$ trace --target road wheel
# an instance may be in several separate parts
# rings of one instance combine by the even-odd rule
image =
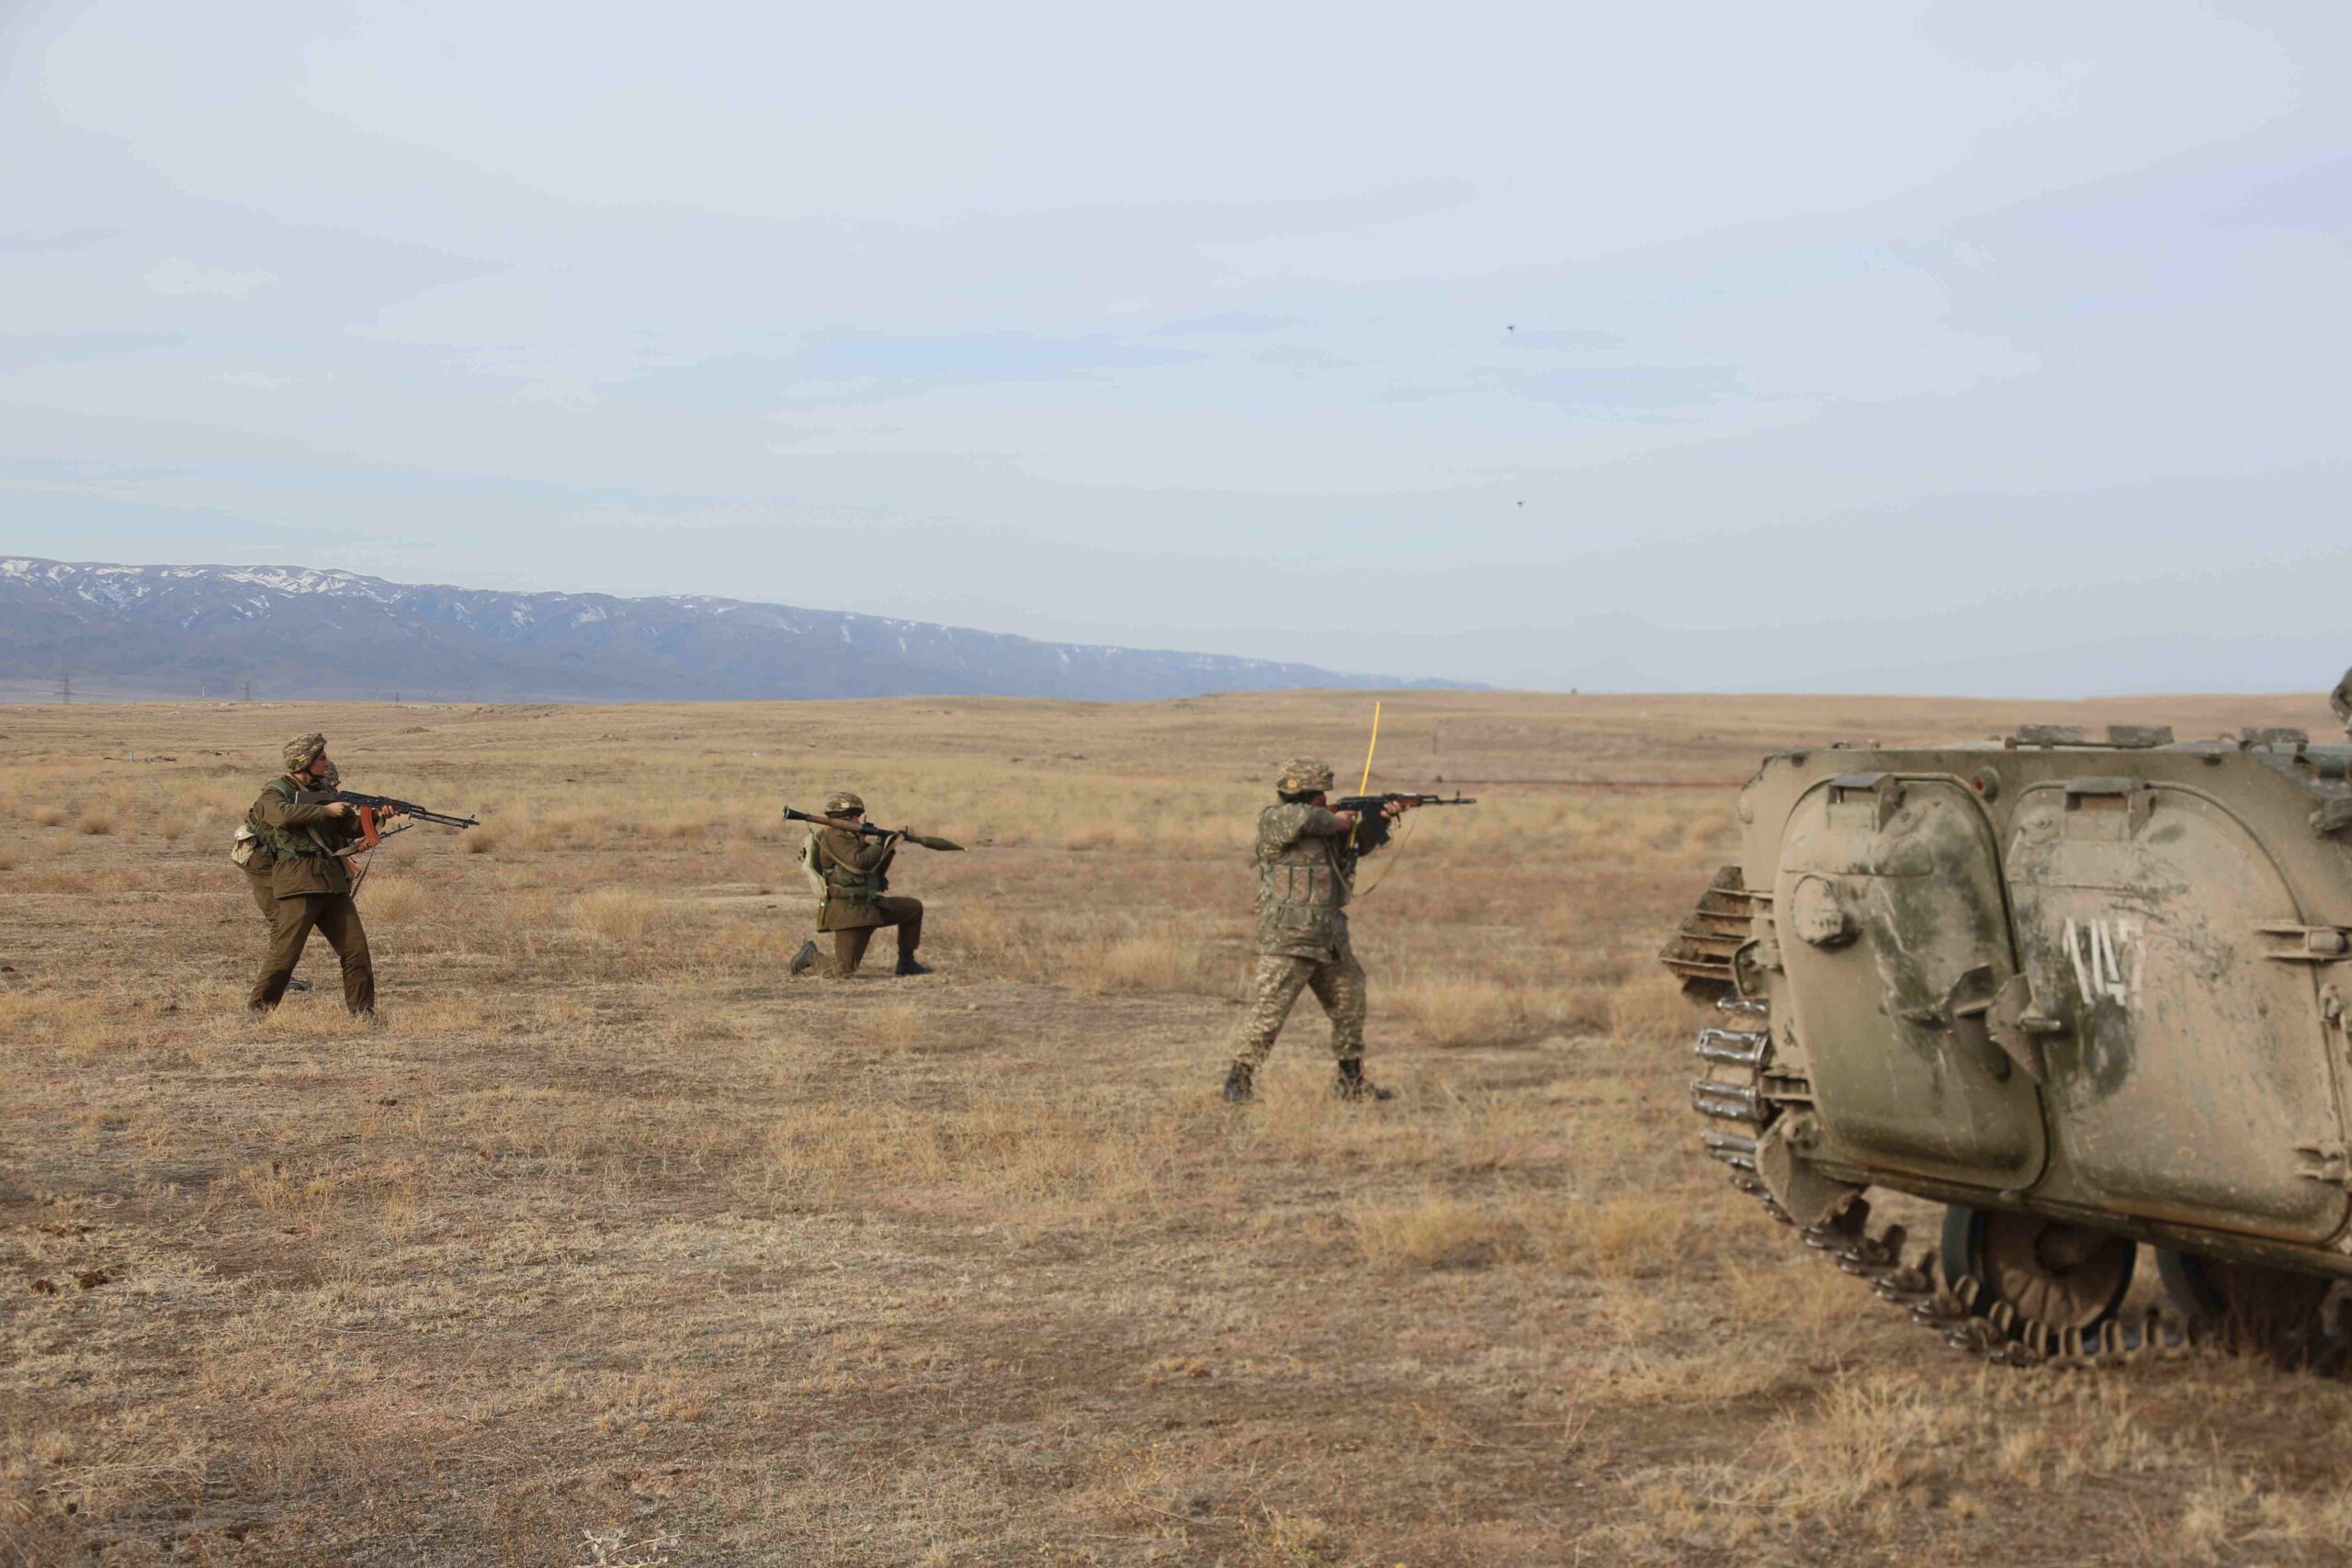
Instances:
[[[2324,1335],[2323,1308],[2335,1283],[2327,1278],[2259,1265],[2233,1262],[2157,1247],[2159,1275],[2170,1298],[2182,1311],[2219,1325],[2233,1343],[2247,1349],[2298,1356],[2316,1349]]]
[[[2097,1229],[2029,1214],[1952,1206],[1947,1209],[1941,1251],[1947,1279],[1973,1275],[1983,1283],[1973,1310],[1979,1315],[1990,1314],[1996,1303],[2006,1303],[2016,1315],[2060,1332],[2092,1328],[2115,1314],[2131,1284],[2138,1247],[2130,1238]]]

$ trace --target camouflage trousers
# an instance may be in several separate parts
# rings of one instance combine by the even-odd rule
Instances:
[[[1251,997],[1233,1053],[1237,1061],[1254,1069],[1264,1062],[1301,992],[1311,988],[1330,1020],[1330,1049],[1337,1059],[1362,1058],[1367,1007],[1365,974],[1351,954],[1335,962],[1273,954],[1261,954],[1257,961]]]

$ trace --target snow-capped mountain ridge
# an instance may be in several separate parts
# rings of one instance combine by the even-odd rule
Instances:
[[[1065,644],[892,618],[697,595],[632,599],[600,593],[523,592],[399,583],[355,572],[293,566],[137,566],[0,557],[0,679],[45,680],[70,673],[81,683],[153,695],[231,694],[250,683],[256,696],[360,697],[388,693],[468,699],[660,700],[992,694],[1114,700],[1187,695],[1219,690],[1408,684],[1290,664],[1195,653]]]

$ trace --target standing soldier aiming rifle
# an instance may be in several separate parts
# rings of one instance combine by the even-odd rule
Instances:
[[[393,798],[345,791],[322,734],[311,733],[289,741],[282,750],[286,772],[265,785],[240,830],[232,859],[243,869],[255,901],[270,922],[271,942],[265,967],[247,999],[250,1010],[265,1014],[280,1004],[312,929],[324,934],[341,962],[345,1005],[354,1015],[375,1021],[375,986],[368,942],[353,897],[359,879],[351,871],[351,860],[406,829],[379,827],[400,817],[463,829],[477,823]]]
[[[1367,1005],[1364,972],[1353,954],[1345,908],[1351,897],[1360,858],[1386,845],[1396,818],[1422,805],[1475,805],[1467,798],[1401,794],[1329,798],[1334,773],[1327,761],[1297,757],[1284,763],[1277,779],[1278,802],[1264,808],[1259,819],[1254,856],[1258,877],[1258,957],[1250,1000],[1222,1092],[1227,1101],[1242,1104],[1253,1097],[1256,1077],[1301,991],[1311,989],[1329,1018],[1331,1048],[1337,1066],[1334,1092],[1345,1100],[1387,1100],[1392,1092],[1367,1080],[1363,1066]]]
[[[962,846],[907,829],[885,830],[865,823],[863,798],[843,789],[830,795],[817,817],[784,807],[785,819],[809,823],[811,831],[800,861],[820,896],[818,931],[833,935],[832,976],[844,979],[855,974],[876,931],[895,926],[899,934],[895,976],[921,976],[933,972],[915,957],[922,935],[923,907],[920,899],[888,895],[888,873],[901,841],[936,850],[956,851]],[[816,942],[806,941],[788,966],[796,976],[812,967],[820,959]]]
[[[262,845],[250,819],[237,832],[238,850],[247,857],[238,862],[266,931],[274,935],[277,914],[274,875],[275,859]],[[339,771],[333,762],[322,758],[319,761],[320,786],[329,791],[340,787]],[[294,992],[307,992],[311,989],[311,981],[298,976],[288,979],[286,989]]]
[[[375,984],[367,938],[351,895],[350,850],[364,841],[359,808],[341,800],[305,800],[303,796],[334,793],[340,778],[327,757],[325,737],[312,732],[288,742],[282,754],[286,772],[265,785],[246,818],[254,847],[245,867],[259,904],[264,889],[254,863],[267,862],[266,888],[272,919],[270,946],[262,973],[249,995],[247,1006],[254,1013],[267,1013],[280,1003],[312,929],[323,933],[340,960],[345,1006],[354,1015],[374,1021]]]

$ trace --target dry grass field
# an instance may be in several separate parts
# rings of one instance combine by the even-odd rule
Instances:
[[[2251,722],[2330,725],[2316,698],[2058,705],[1426,694],[1389,701],[1379,780],[1479,795],[1476,810],[1423,813],[1355,922],[1373,986],[1373,1072],[1400,1093],[1380,1107],[1334,1103],[1319,1014],[1306,1003],[1247,1111],[1216,1100],[1252,933],[1245,844],[1273,762],[1298,750],[1360,765],[1369,699],[1293,694],[1110,706],[1015,701],[630,708],[183,705],[0,707],[0,1562],[28,1564],[1306,1564],[2335,1562],[2352,1552],[2352,1392],[2248,1362],[2192,1359],[2098,1373],[1993,1371],[1944,1350],[1770,1224],[1693,1151],[1688,1010],[1651,956],[1731,844],[1733,792],[1765,750],[1800,740],[1984,736],[2021,720],[2155,719],[2200,736]],[[288,733],[325,728],[350,784],[482,816],[468,835],[420,828],[385,848],[361,897],[382,983],[385,1028],[346,1022],[322,942],[303,964],[319,987],[257,1024],[241,1011],[262,934],[226,844]],[[882,820],[954,836],[968,854],[904,853],[897,885],[930,904],[932,978],[889,979],[888,935],[855,982],[786,976],[812,910],[776,813],[856,785]]]

